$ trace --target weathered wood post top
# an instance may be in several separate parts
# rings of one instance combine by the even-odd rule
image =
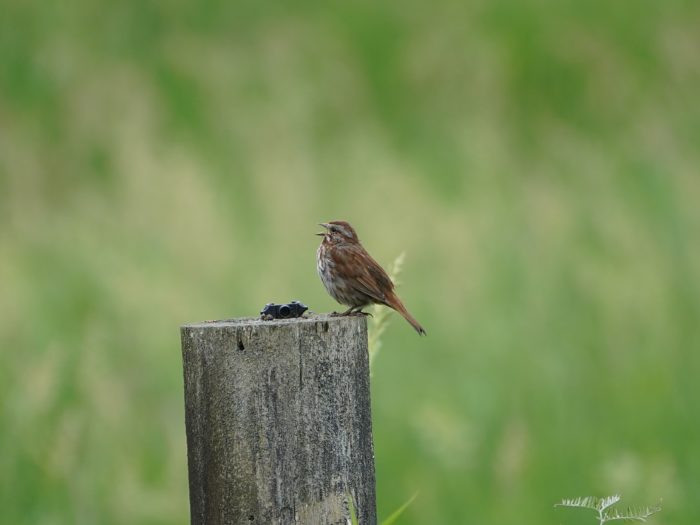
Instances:
[[[348,498],[352,498],[359,524],[376,524],[375,478],[371,422],[366,320],[359,316],[339,317],[313,315],[302,318],[266,321],[250,318],[183,325],[181,329],[184,376],[191,519],[192,525],[215,524],[347,524],[350,515]]]

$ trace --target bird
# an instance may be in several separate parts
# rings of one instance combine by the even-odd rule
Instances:
[[[338,315],[350,315],[354,313],[367,314],[361,309],[371,304],[381,304],[393,309],[403,316],[410,325],[421,335],[426,335],[426,331],[408,311],[395,292],[394,284],[380,265],[372,258],[361,244],[354,228],[347,221],[336,220],[318,224],[326,230],[317,234],[323,238],[317,252],[317,270],[320,278],[329,294],[338,302],[349,307],[346,311]]]

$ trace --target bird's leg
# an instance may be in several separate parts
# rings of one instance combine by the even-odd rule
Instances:
[[[330,316],[335,317],[343,316],[347,316],[352,314],[355,307],[350,307],[349,309],[341,313],[335,312],[335,311],[330,314]]]
[[[374,317],[372,313],[362,311],[363,306],[352,306],[345,311],[341,313],[335,312],[335,311],[330,314],[330,316],[334,317],[347,316],[358,315]]]
[[[360,307],[354,307],[350,310],[355,310],[351,312],[351,314],[356,315],[368,316],[373,317],[373,314],[366,312],[362,311],[363,306],[358,306]]]

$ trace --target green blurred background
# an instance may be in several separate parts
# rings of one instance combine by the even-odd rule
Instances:
[[[379,515],[386,516],[419,490],[401,524],[499,524],[591,523],[590,515],[551,508],[561,497],[621,493],[629,504],[652,504],[663,498],[664,509],[653,523],[700,523],[700,46],[700,2],[676,0],[370,2],[78,1],[71,2],[0,0],[0,521],[10,524],[183,524],[189,522],[179,325],[185,322],[256,314],[264,302],[300,299],[319,312],[337,308],[315,275],[316,223],[338,218],[352,221],[370,252],[385,265],[406,250],[400,295],[430,334],[421,340],[399,317],[392,320],[375,365],[372,385]]]

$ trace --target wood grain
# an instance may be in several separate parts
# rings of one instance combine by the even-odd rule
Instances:
[[[184,325],[181,330],[184,377],[191,515],[191,524],[349,524],[347,496],[352,495],[360,524],[374,525],[376,521],[375,482],[371,419],[366,320],[362,317],[334,317],[317,315],[306,318],[269,321],[242,319]]]

